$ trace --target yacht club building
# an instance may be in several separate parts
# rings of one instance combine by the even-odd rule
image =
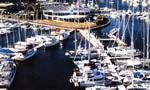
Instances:
[[[74,4],[70,5],[66,3],[52,2],[53,3],[48,3],[43,5],[44,9],[43,11],[43,15],[44,15],[46,19],[55,20],[63,21],[72,22],[80,20],[78,21],[83,22],[87,20],[87,18],[91,17],[94,13],[95,11],[94,9],[79,5],[80,4]]]

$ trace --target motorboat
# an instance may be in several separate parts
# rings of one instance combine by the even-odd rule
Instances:
[[[3,48],[1,49],[0,50],[0,59],[9,58],[16,60],[17,59],[22,59],[23,57],[22,58],[22,53],[16,52],[15,53],[14,48]]]
[[[36,46],[34,47],[37,48],[43,47],[45,42],[46,42],[47,36],[37,35],[36,36],[25,39],[27,40],[25,41]]]
[[[120,57],[127,56],[125,57],[132,56],[142,56],[143,53],[141,52],[137,49],[133,49],[132,51],[130,46],[127,47],[121,46],[119,47],[112,47],[108,48],[107,46],[107,52],[110,56],[115,57]]]
[[[51,37],[49,36],[44,44],[44,45],[46,48],[49,47],[56,45],[59,43],[59,39],[58,41],[55,37]]]
[[[68,51],[64,54],[67,56],[69,56],[70,59],[83,59],[81,58],[87,59],[90,55],[91,60],[93,58],[97,58],[102,55],[104,56],[106,54],[104,53],[99,52],[102,50],[93,48],[88,49],[87,46],[83,45],[82,45],[80,46],[79,46],[77,50],[66,50]]]
[[[111,82],[112,80],[107,78],[107,77],[104,76],[102,72],[89,69],[86,69],[86,71],[81,71],[83,72],[78,71],[74,72],[72,78],[71,76],[70,82],[75,83],[73,84],[77,87],[81,86],[79,87],[88,87],[96,85],[107,85],[111,84]],[[89,67],[85,67],[83,68],[87,68]]]
[[[70,35],[70,33],[65,30],[57,30],[52,32],[51,31],[51,36],[55,36],[57,40],[61,40],[59,41],[66,40]]]
[[[22,61],[26,60],[32,57],[36,54],[37,50],[37,48],[33,47],[35,46],[29,43],[25,42],[23,42],[20,41],[16,43],[14,47],[13,51],[20,53],[23,53],[19,56],[21,57],[21,56],[23,57],[19,60]],[[14,57],[14,58],[18,58],[16,57],[18,56]]]
[[[1,59],[0,62],[0,89],[3,90],[7,90],[9,88],[13,81],[15,77],[16,71],[16,64],[10,59]]]

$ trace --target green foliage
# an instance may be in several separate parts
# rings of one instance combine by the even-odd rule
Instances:
[[[27,16],[29,20],[31,17],[32,16],[32,20],[34,16],[34,19],[41,19],[42,16],[43,18],[43,9],[39,3],[34,3],[26,2],[21,5],[24,7],[24,14],[29,14]],[[21,17],[22,18],[24,18],[23,14]],[[32,14],[33,15],[31,15],[31,14]]]
[[[97,8],[96,13],[101,13],[100,9],[98,9]]]
[[[96,20],[102,20],[106,17],[102,15],[98,16],[97,15]]]
[[[33,14],[32,16],[29,12],[28,14],[24,14],[19,16],[20,19],[26,20],[33,19]]]
[[[104,17],[106,16],[99,15],[101,16],[97,16],[96,21],[97,26],[98,25],[102,25],[108,23],[110,21],[106,18]]]

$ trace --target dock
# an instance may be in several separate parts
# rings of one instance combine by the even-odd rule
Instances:
[[[101,43],[99,38],[95,38],[97,37],[92,33],[91,34],[89,30],[78,30],[81,34],[84,38],[85,36],[85,40],[86,38],[89,42],[90,43],[96,48],[101,49],[99,50],[104,51],[104,45]],[[110,64],[112,72],[113,70],[113,75],[117,76],[118,77],[118,81],[121,82],[122,82],[120,77],[116,70],[114,65],[113,65],[111,61],[111,56],[110,58],[109,55],[107,60]],[[123,85],[125,84],[120,84],[122,85],[117,86],[118,90],[126,90],[125,86]],[[112,30],[110,34],[112,35],[117,32],[115,31],[117,30],[113,30],[113,32]],[[116,40],[116,38],[114,39],[113,37],[111,40]],[[104,39],[106,40],[110,40],[111,39]]]
[[[127,46],[127,44],[121,40],[116,36],[114,34],[118,32],[120,30],[116,28],[113,28],[108,35],[109,38],[112,39],[117,42],[118,46]]]
[[[111,67],[113,72],[114,72],[113,75],[117,76],[119,81],[121,82],[121,79],[115,68],[115,64],[114,66],[110,60],[111,58],[110,57],[107,59],[110,64]],[[118,89],[119,90],[126,90],[126,89],[124,85],[125,84],[122,84],[117,87]]]
[[[94,47],[99,49],[104,50],[104,45],[96,38],[94,34],[89,32],[89,30],[78,30],[81,34],[84,38],[85,36],[85,39],[89,41]]]

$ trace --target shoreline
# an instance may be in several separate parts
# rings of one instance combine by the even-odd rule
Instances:
[[[43,21],[37,20],[38,22],[36,22],[36,20],[35,21],[33,20],[26,21],[26,20],[21,20],[21,19],[19,19],[18,20],[16,18],[13,18],[13,17],[9,18],[9,15],[7,16],[7,15],[4,15],[2,16],[0,15],[0,19],[3,19],[3,20],[13,21],[13,22],[20,22],[20,23],[30,23],[30,24],[43,25],[44,26],[52,27],[52,28],[63,28],[63,29],[80,29],[81,30],[82,29],[82,30],[88,28],[88,26],[85,25],[85,23],[80,23],[80,25],[85,25],[85,27],[82,26],[79,26],[77,27],[78,24],[77,23],[72,23],[72,26],[68,26],[67,25],[65,26],[65,25],[62,25],[60,23],[64,23],[64,22],[59,22],[58,20],[57,23],[59,23],[59,24],[50,24],[54,22],[51,22],[51,23],[43,23]],[[110,20],[107,18],[108,21],[107,21],[108,22],[100,25],[94,25],[95,23],[91,23],[90,27],[91,26],[91,30],[94,30],[108,26],[111,23]],[[70,22],[65,22],[65,24],[68,23],[69,24]],[[86,23],[88,25],[88,23]],[[91,25],[93,25],[92,27]],[[74,26],[74,28],[72,26]],[[48,20],[47,20],[48,21]],[[56,21],[55,21],[56,22]],[[60,25],[59,24],[60,24]]]

